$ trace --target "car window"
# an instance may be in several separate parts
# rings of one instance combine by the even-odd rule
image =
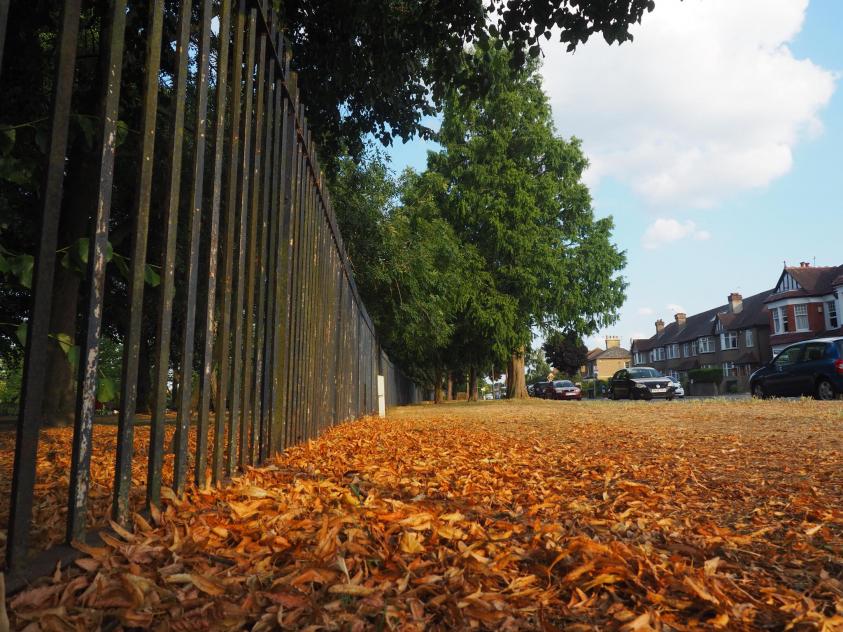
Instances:
[[[825,356],[828,347],[827,343],[809,343],[804,346],[804,352],[801,362],[809,362],[822,360]]]
[[[660,373],[654,369],[650,368],[637,368],[629,370],[629,376],[633,378],[644,378],[661,377]]]
[[[786,349],[779,354],[774,363],[777,368],[782,368],[793,364],[800,361],[802,355],[803,347],[802,345],[796,345]]]
[[[556,386],[565,387],[569,387],[573,386],[573,383],[567,380],[566,380],[555,382]]]
[[[626,379],[626,371],[624,370],[620,370],[615,373],[615,374],[613,378],[615,380],[621,380]]]

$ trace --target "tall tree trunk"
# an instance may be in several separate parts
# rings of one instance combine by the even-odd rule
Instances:
[[[68,175],[66,179],[65,200],[60,223],[58,248],[75,248],[77,240],[86,235],[89,224],[89,210],[94,207],[97,191],[96,157],[89,152],[77,152],[74,159],[68,161]],[[46,424],[53,426],[71,425],[75,414],[76,394],[76,375],[60,345],[52,340],[48,347],[43,416]],[[54,284],[50,321],[50,334],[66,333],[76,341],[78,301],[81,279],[79,273],[62,265],[63,254],[56,258]]]
[[[529,396],[526,386],[525,369],[524,348],[523,346],[511,355],[507,372],[507,398],[512,399],[525,399]]]
[[[453,376],[453,372],[448,371],[447,376],[447,393],[446,397],[448,401],[452,401],[454,397],[453,392],[454,383]]]
[[[469,371],[468,388],[468,401],[478,401],[478,379],[476,367],[472,366]]]
[[[434,403],[438,404],[442,402],[442,374],[441,370],[436,370],[435,374],[434,395]]]

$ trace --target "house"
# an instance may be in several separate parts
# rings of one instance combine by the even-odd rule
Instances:
[[[595,349],[589,352],[585,364],[580,370],[584,379],[592,379],[597,378],[606,379],[622,368],[628,368],[631,364],[632,357],[630,351],[621,347],[619,337],[608,335],[605,339],[605,349]]]
[[[771,295],[766,299],[771,337],[772,351],[774,355],[790,344],[815,337],[843,335],[843,265],[834,267],[817,267],[803,261],[798,267],[785,267]]]
[[[730,293],[726,304],[690,316],[677,312],[673,322],[666,325],[662,319],[655,322],[656,333],[652,338],[632,340],[633,366],[651,366],[686,383],[689,371],[698,368],[721,367],[724,378],[721,388],[733,387],[741,391],[748,387],[748,377],[755,370],[770,360],[770,324],[765,302],[772,292],[768,290],[746,298],[738,293]]]

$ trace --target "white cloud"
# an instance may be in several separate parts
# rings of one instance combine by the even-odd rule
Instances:
[[[655,314],[655,310],[653,308],[647,307],[642,307],[638,309],[638,315],[645,316],[647,316]]]
[[[674,313],[686,313],[686,310],[680,305],[671,303],[666,305],[666,308]]]
[[[635,41],[611,48],[598,36],[572,55],[553,39],[545,45],[544,78],[560,133],[581,137],[592,164],[588,177],[592,185],[605,175],[624,181],[651,204],[706,207],[735,192],[764,186],[791,170],[794,145],[822,130],[818,112],[830,101],[838,77],[807,59],[796,59],[788,45],[801,29],[809,0],[662,0],[634,31]]]
[[[672,218],[659,218],[650,224],[642,237],[642,244],[645,249],[654,250],[666,244],[690,237],[695,240],[702,241],[708,240],[711,236],[708,231],[699,229],[693,220],[680,221]]]

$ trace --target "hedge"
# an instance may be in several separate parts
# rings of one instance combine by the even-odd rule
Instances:
[[[703,383],[720,384],[723,379],[723,373],[722,368],[716,367],[714,368],[703,368],[690,370],[688,373],[688,378],[695,383]]]

